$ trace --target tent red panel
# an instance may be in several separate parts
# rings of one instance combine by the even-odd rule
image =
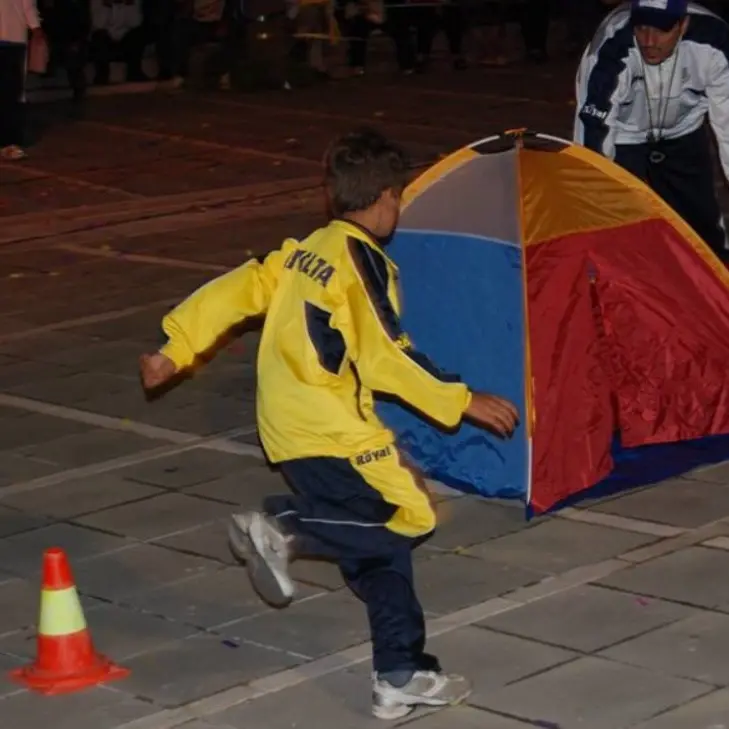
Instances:
[[[534,436],[531,505],[537,513],[603,479],[611,470],[610,446],[614,431],[619,428],[624,446],[633,446],[686,440],[729,431],[729,334],[724,324],[729,318],[729,300],[725,287],[707,263],[667,221],[655,219],[615,229],[589,232],[549,241],[527,248],[527,287],[530,311],[531,355],[537,425]]]

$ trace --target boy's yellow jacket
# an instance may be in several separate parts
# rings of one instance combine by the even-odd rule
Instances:
[[[247,318],[266,314],[258,357],[257,417],[261,440],[271,462],[321,456],[349,458],[393,444],[394,436],[374,414],[373,390],[394,395],[448,428],[458,425],[471,397],[465,385],[437,370],[425,357],[416,352],[400,326],[396,268],[369,234],[351,223],[336,219],[301,242],[289,240],[262,261],[253,260],[200,288],[166,317],[162,323],[169,342],[160,350],[180,368],[188,367],[227,330]]]

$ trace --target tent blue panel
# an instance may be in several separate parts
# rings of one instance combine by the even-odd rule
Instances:
[[[388,248],[388,253],[400,267],[404,327],[419,350],[445,371],[459,375],[470,387],[508,397],[524,414],[525,400],[524,374],[525,352],[525,327],[521,251],[519,245],[474,236],[435,231],[399,230]],[[528,488],[528,449],[525,428],[521,425],[512,439],[505,441],[467,423],[454,433],[445,433],[400,403],[379,401],[377,406],[380,417],[397,435],[399,445],[427,475],[452,487],[489,496],[524,498]]]

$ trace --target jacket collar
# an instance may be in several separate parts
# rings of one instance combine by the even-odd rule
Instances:
[[[351,221],[340,218],[333,218],[330,224],[344,230],[349,235],[365,243],[371,248],[381,255],[393,269],[398,270],[397,266],[385,252],[383,248],[380,244],[377,237],[372,234],[369,230]]]

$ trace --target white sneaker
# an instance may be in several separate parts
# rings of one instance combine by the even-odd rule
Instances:
[[[228,531],[229,547],[233,555],[241,562],[246,563],[250,557],[251,553],[250,551],[249,524],[251,513],[244,513],[231,515]]]
[[[458,704],[465,700],[471,692],[471,685],[464,677],[428,671],[417,671],[406,685],[398,688],[375,676],[373,688],[373,713],[376,718],[387,720],[400,719],[409,714],[417,706],[444,707]]]
[[[290,603],[294,595],[295,589],[294,583],[289,574],[290,551],[289,547],[291,539],[280,531],[273,521],[260,512],[248,512],[247,514],[233,515],[229,529],[230,547],[236,557],[245,561],[253,587],[266,602],[277,607],[282,607]]]

